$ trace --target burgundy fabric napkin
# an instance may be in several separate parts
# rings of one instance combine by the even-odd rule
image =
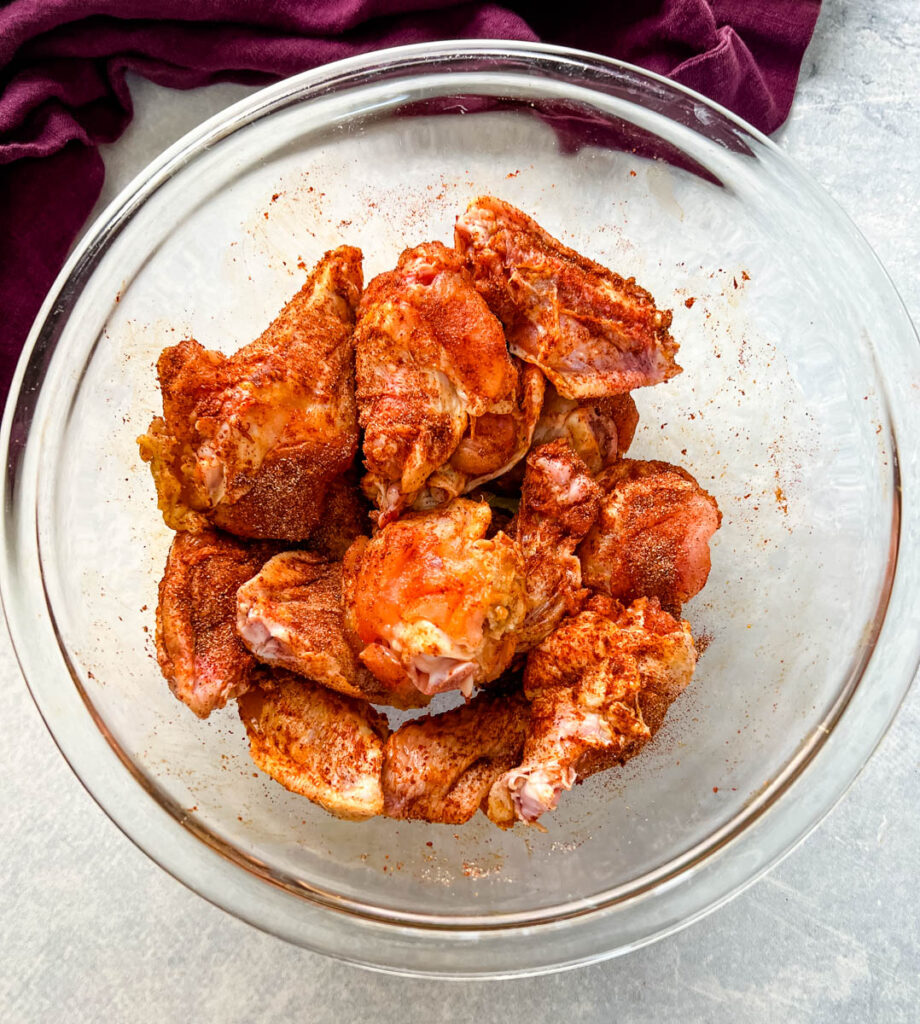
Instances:
[[[450,0],[173,0],[13,0],[0,8],[0,403],[5,397],[21,346],[42,301],[103,187],[104,169],[97,145],[117,139],[133,116],[125,76],[128,69],[170,88],[190,88],[219,81],[269,82],[342,57],[389,46],[448,38],[540,39],[618,57],[666,75],[726,105],[766,132],[774,131],[789,114],[801,60],[816,20],[821,0],[569,0],[562,2],[455,3]]]

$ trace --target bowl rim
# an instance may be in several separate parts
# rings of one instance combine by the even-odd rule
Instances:
[[[310,929],[274,925],[250,896],[229,899],[205,883],[194,868],[232,862],[260,887],[276,880],[257,873],[212,838],[202,836],[185,814],[166,811],[155,796],[157,827],[145,828],[116,804],[125,786],[106,787],[70,742],[59,737],[63,729],[49,696],[53,686],[29,670],[30,646],[19,630],[15,583],[23,552],[16,539],[26,526],[28,507],[17,471],[28,438],[21,438],[19,452],[12,451],[15,423],[30,423],[38,388],[22,390],[27,375],[41,369],[55,318],[67,313],[67,287],[84,262],[105,249],[136,210],[168,179],[203,149],[300,94],[300,102],[310,102],[306,90],[333,90],[354,75],[403,66],[404,73],[419,74],[436,62],[477,58],[556,58],[603,71],[617,70],[681,93],[717,113],[776,154],[863,249],[895,300],[892,314],[904,322],[917,349],[917,337],[896,290],[868,244],[837,205],[768,138],[733,113],[681,84],[621,61],[564,47],[506,40],[455,40],[378,50],[325,65],[267,86],[211,117],[168,148],[125,187],[84,234],[48,293],[21,353],[0,430],[0,445],[7,455],[7,471],[2,480],[4,557],[0,569],[0,595],[17,660],[45,724],[74,773],[113,822],[156,863],[209,901],[267,931],[322,952],[380,969],[443,976],[444,968],[432,970],[346,954],[334,944],[310,941]],[[829,711],[826,736],[815,735],[773,781],[771,787],[722,828],[679,857],[676,868],[643,884],[630,883],[628,895],[611,898],[585,898],[565,905],[566,913],[518,913],[487,917],[464,916],[459,924],[425,914],[355,910],[348,900],[328,899],[299,887],[301,895],[284,894],[321,914],[359,922],[382,941],[394,930],[430,942],[433,932],[443,941],[452,937],[530,935],[541,929],[554,933],[568,922],[602,918],[604,913],[649,899],[731,853],[739,861],[739,842],[776,818],[777,802],[808,773],[813,783],[815,762],[829,760],[828,750],[841,749],[850,755],[831,785],[826,773],[817,806],[808,817],[769,843],[760,835],[755,867],[750,871],[750,851],[744,871],[729,872],[708,899],[625,943],[567,960],[552,960],[518,969],[471,969],[459,963],[452,977],[536,973],[623,953],[683,927],[740,892],[801,841],[842,796],[881,739],[908,690],[920,658],[920,637],[902,655],[902,677],[875,718],[868,742],[840,746],[838,728],[873,660],[879,661],[878,637],[869,645],[849,691],[842,692]],[[914,538],[917,516],[911,504],[899,502],[902,487],[918,484],[912,469],[909,481],[898,477],[899,466],[895,458],[895,521],[892,527],[895,540],[905,537],[904,516],[909,514]],[[893,596],[909,605],[911,596],[896,591],[904,544],[893,553],[879,634],[890,624]],[[143,779],[121,752],[110,745],[107,750],[129,769],[126,779],[143,784]],[[104,739],[104,730],[82,690],[83,710]],[[60,652],[77,690],[81,690],[78,674],[62,645]],[[900,453],[891,408],[886,409],[894,454]],[[190,843],[200,845],[207,842],[209,857],[189,857]],[[53,609],[45,592],[46,612],[53,627]],[[166,842],[150,834],[164,827]],[[40,565],[38,537],[33,537]]]

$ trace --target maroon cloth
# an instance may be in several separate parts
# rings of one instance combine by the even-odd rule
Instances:
[[[128,69],[170,88],[190,88],[219,81],[264,83],[353,54],[401,44],[449,38],[540,39],[618,57],[666,75],[723,103],[766,132],[776,129],[788,115],[803,54],[813,30],[821,0],[570,0],[563,2],[454,3],[448,0],[39,0],[14,0],[0,9],[0,402],[5,397],[18,354],[40,305],[101,190],[105,173],[97,145],[117,139],[133,115],[125,74]]]

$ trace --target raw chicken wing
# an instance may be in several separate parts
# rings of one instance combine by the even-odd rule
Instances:
[[[460,688],[468,697],[474,685],[496,679],[509,664],[515,649],[514,633],[523,620],[525,608],[522,559],[518,545],[502,532],[487,540],[491,517],[489,506],[458,497],[442,510],[426,513],[411,513],[385,526],[371,540],[359,539],[346,554],[344,581],[346,624],[364,646],[359,657],[381,682],[400,690],[407,680],[425,695]]]
[[[360,249],[341,247],[325,255],[302,288],[260,338],[228,358],[189,339],[163,351],[157,363],[164,409],[139,441],[142,458],[150,463],[166,524],[177,530],[200,530],[209,522],[240,536],[302,540],[309,536],[321,513],[329,484],[351,465],[359,443],[353,381],[353,322],[362,282]]]
[[[402,707],[423,705],[426,699],[411,685],[395,690],[383,686],[358,659],[353,639],[346,634],[342,597],[342,565],[306,551],[289,551],[277,555],[266,563],[259,573],[242,585],[236,593],[237,630],[247,648],[262,662],[290,670],[344,694],[377,703],[395,704]]]
[[[634,401],[629,393],[603,398],[578,401],[561,397],[550,384],[546,390],[542,411],[533,434],[533,447],[560,438],[565,438],[593,476],[623,456],[633,440],[639,417]]]
[[[517,820],[532,823],[555,806],[562,791],[570,789],[577,779],[635,756],[658,729],[670,704],[688,684],[695,668],[696,653],[689,626],[660,610],[657,600],[640,599],[625,609],[611,598],[596,596],[576,617],[568,619],[529,655],[524,679],[525,693],[531,703],[530,725],[521,764],[500,777],[493,785],[488,798],[488,816],[501,827],[510,827]]]
[[[717,503],[686,470],[663,462],[625,459],[606,469],[597,480],[604,492],[599,518],[578,550],[585,585],[626,602],[642,596],[657,597],[665,609],[679,615],[682,604],[704,588],[710,569],[709,541],[722,522]]]
[[[529,719],[528,705],[521,692],[482,693],[465,705],[434,716],[427,716],[404,724],[387,740],[383,773],[384,812],[387,816],[454,824],[464,823],[475,813],[497,778],[520,762]]]
[[[631,279],[625,279],[559,243],[523,212],[500,200],[487,196],[475,200],[455,224],[455,246],[465,258],[480,292],[505,326],[509,346],[515,355],[540,367],[563,398],[577,399],[616,395],[638,387],[659,383],[681,372],[674,359],[678,346],[669,333],[671,312],[658,310],[651,295]]]
[[[466,435],[477,437],[476,419],[513,415],[521,398],[520,374],[508,354],[502,327],[471,283],[457,252],[433,241],[403,252],[395,269],[371,280],[359,306],[356,334],[357,397],[366,467],[365,490],[382,512],[381,525],[412,504],[433,473],[449,462]],[[518,447],[512,423],[507,431],[503,427],[499,444],[491,443],[486,461],[490,467],[501,458],[507,461]],[[498,428],[490,419],[483,426],[484,434],[494,435]],[[505,464],[500,460],[494,470],[500,472]]]
[[[514,407],[510,413],[489,413],[477,418],[470,418],[466,431],[450,460],[433,473],[413,503],[414,508],[423,510],[436,507],[459,495],[467,493],[500,476],[508,476],[519,468],[523,477],[523,458],[531,446],[541,412],[546,383],[542,373],[539,369],[514,359],[513,363],[520,374]]]
[[[338,817],[359,820],[381,813],[383,806],[381,779],[384,745],[388,732],[387,720],[366,702],[347,697],[281,670],[275,670],[239,700],[239,710],[250,740],[250,753],[256,765],[287,789],[304,796]]]
[[[174,538],[160,585],[156,619],[157,661],[174,695],[202,719],[248,689],[256,661],[242,643],[235,629],[237,588],[257,572],[277,550],[276,546],[263,542],[244,542],[211,528],[198,534],[178,533]]]
[[[577,612],[586,593],[581,586],[581,566],[573,551],[594,523],[599,507],[600,490],[566,440],[560,439],[534,449],[528,457],[518,513],[508,530],[520,545],[524,564],[526,587],[526,617],[514,636],[518,651],[527,650],[539,643],[554,630],[564,615]]]

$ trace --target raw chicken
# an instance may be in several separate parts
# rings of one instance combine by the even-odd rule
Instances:
[[[351,466],[359,439],[353,383],[353,322],[362,284],[361,250],[342,246],[324,256],[301,289],[259,339],[229,357],[188,340],[163,351],[157,364],[163,399],[163,416],[154,419],[147,433],[138,439],[142,458],[150,463],[166,524],[177,530],[198,530],[210,523],[241,536],[301,540],[307,538],[319,519],[330,483]]]
[[[400,690],[408,681],[425,695],[460,688],[468,697],[474,685],[496,679],[508,665],[515,650],[514,634],[525,613],[523,563],[518,545],[502,532],[487,540],[491,517],[489,506],[458,497],[442,510],[426,513],[411,513],[383,527],[371,540],[359,539],[347,553],[344,564],[344,591],[347,626],[364,645],[359,658],[381,682]]]
[[[639,418],[635,403],[630,394],[577,401],[561,397],[552,385],[547,382],[541,411],[532,435],[531,449],[560,438],[567,440],[575,453],[582,459],[591,474],[595,475],[624,455],[633,439]],[[525,461],[521,460],[486,488],[500,494],[515,494],[519,492],[524,478]]]
[[[549,634],[565,613],[577,611],[583,597],[578,559],[572,554],[597,514],[599,490],[567,442],[560,440],[531,452],[519,511],[506,535],[500,531],[487,539],[492,517],[488,507],[458,498],[442,511],[411,514],[384,527],[371,541],[361,537],[346,557],[344,617],[342,566],[305,551],[286,552],[274,558],[238,592],[238,630],[248,648],[263,662],[279,665],[345,693],[396,706],[420,706],[433,692],[460,688],[469,696],[474,684],[491,681],[507,666],[515,650],[527,650]]]
[[[434,716],[427,716],[404,724],[387,739],[383,774],[384,812],[387,816],[454,824],[464,823],[476,812],[497,778],[520,762],[529,720],[529,705],[519,690],[480,694],[468,704]]]
[[[411,685],[394,689],[383,686],[358,659],[355,640],[346,634],[342,597],[342,565],[306,551],[289,551],[277,555],[266,563],[259,573],[242,585],[236,593],[237,630],[247,648],[262,662],[287,669],[344,694],[373,702],[406,707],[423,705],[427,700]]]
[[[347,474],[338,477],[330,483],[319,518],[304,546],[330,561],[340,561],[349,547],[358,537],[366,534],[371,527],[370,507],[360,489],[356,471],[350,470]]]
[[[546,384],[542,373],[539,369],[514,359],[513,363],[519,372],[519,381],[513,410],[509,413],[489,413],[477,418],[470,418],[466,431],[450,460],[433,473],[413,503],[413,508],[423,510],[438,507],[452,498],[471,491],[500,476],[505,476],[519,469],[523,477],[523,457],[530,448],[540,416]]]
[[[561,397],[552,385],[548,385],[540,417],[534,431],[532,443],[534,447],[559,438],[565,438],[593,476],[623,456],[632,442],[639,418],[635,403],[630,394],[578,401]]]
[[[508,352],[502,327],[472,285],[456,252],[434,241],[403,252],[395,269],[371,280],[359,306],[356,334],[357,398],[361,426],[364,430],[365,490],[382,512],[381,526],[415,501],[433,473],[448,463],[465,437],[489,436],[490,442],[480,454],[475,476],[500,473],[527,449],[518,441],[522,428],[528,440],[536,419],[532,380],[522,386],[519,373]],[[476,422],[489,416],[479,432]]]
[[[688,623],[677,621],[660,609],[657,600],[640,599],[626,609],[610,598],[596,595],[579,615],[568,619],[529,655],[524,680],[525,693],[531,704],[530,724],[521,764],[500,777],[493,785],[488,798],[488,816],[501,827],[511,827],[517,819],[531,824],[556,805],[562,791],[570,789],[577,779],[635,756],[658,729],[669,706],[689,682],[695,668],[696,653]]]
[[[519,509],[508,531],[521,547],[524,565],[526,589],[526,617],[515,634],[516,650],[525,651],[538,644],[554,630],[564,615],[577,612],[586,593],[581,586],[581,566],[573,551],[595,522],[601,491],[567,441],[560,439],[535,449],[528,455]]]
[[[562,396],[573,400],[622,394],[634,388],[659,383],[681,372],[674,359],[678,346],[669,333],[672,313],[657,309],[651,295],[631,279],[625,279],[561,244],[519,209],[487,195],[472,202],[455,226],[455,244],[473,274],[474,283],[504,325],[512,353],[540,367]]]
[[[717,503],[686,470],[663,462],[624,459],[604,471],[597,480],[604,492],[598,520],[578,549],[584,582],[590,588],[627,602],[642,596],[657,597],[665,609],[679,616],[682,605],[704,587],[710,570],[709,540],[722,523]]]
[[[250,753],[256,765],[287,789],[304,796],[338,817],[359,820],[379,814],[384,809],[381,780],[384,746],[388,733],[387,720],[366,702],[347,697],[281,670],[275,670],[239,700],[239,710],[250,740]]]
[[[174,538],[160,585],[156,619],[157,661],[174,695],[202,719],[249,688],[256,661],[242,643],[235,629],[237,588],[257,572],[277,550],[277,546],[266,542],[246,542],[212,529],[197,534],[179,533]]]

